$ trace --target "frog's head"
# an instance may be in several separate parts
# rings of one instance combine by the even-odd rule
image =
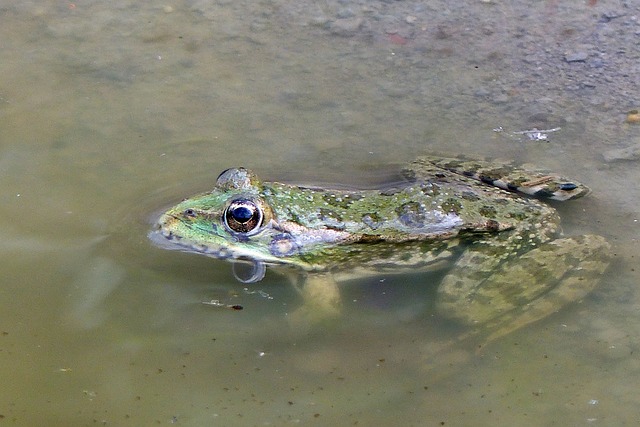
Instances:
[[[214,189],[210,192],[187,199],[166,211],[157,221],[157,231],[150,236],[157,243],[190,252],[196,252],[220,259],[249,263],[254,268],[248,277],[235,277],[244,282],[252,282],[260,280],[264,274],[266,264],[282,264],[295,262],[282,256],[285,249],[281,240],[282,231],[278,230],[274,221],[272,210],[260,195],[263,185],[252,172],[244,168],[233,168],[220,173]]]

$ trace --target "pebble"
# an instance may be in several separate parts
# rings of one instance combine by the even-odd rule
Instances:
[[[345,8],[340,10],[336,13],[336,17],[339,19],[345,19],[352,18],[356,15],[355,14],[351,8]]]
[[[509,100],[509,99],[508,95],[505,94],[501,94],[496,96],[492,99],[492,101],[494,104],[503,104],[508,102]]]
[[[601,14],[600,22],[603,23],[607,23],[612,20],[621,17],[625,15],[625,13],[624,12],[610,11],[605,11],[605,12]]]
[[[573,62],[585,62],[588,57],[589,56],[587,52],[581,51],[579,51],[575,52],[565,53],[565,61],[570,63]]]
[[[338,19],[331,24],[330,29],[331,33],[338,36],[347,37],[352,37],[359,31],[363,24],[363,20],[360,18],[350,18],[346,19]]]
[[[640,123],[640,112],[637,110],[632,110],[627,113],[627,118],[626,116],[625,122],[631,124],[636,124]]]
[[[323,15],[317,15],[315,16],[314,16],[309,20],[309,24],[313,26],[321,27],[325,27],[329,24],[330,20],[329,18]]]
[[[604,160],[608,162],[619,161],[637,160],[640,159],[640,145],[636,145],[620,149],[614,149],[606,151],[603,154]]]
[[[523,60],[524,62],[530,64],[535,64],[541,62],[540,56],[536,54],[530,54],[525,56],[524,55]]]
[[[474,91],[474,96],[479,97],[486,97],[490,95],[491,93],[489,90],[483,87],[480,87]]]

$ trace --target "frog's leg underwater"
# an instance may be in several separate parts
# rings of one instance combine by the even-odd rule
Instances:
[[[468,325],[482,325],[482,330],[488,331],[487,342],[494,340],[514,330],[541,319],[570,303],[581,299],[593,289],[610,263],[610,246],[602,236],[590,235],[553,239],[559,218],[550,213],[539,226],[546,230],[525,227],[505,235],[505,239],[478,241],[459,259],[438,289],[438,311],[444,316],[456,319]],[[408,170],[413,175],[438,176],[438,171],[453,173],[510,191],[545,199],[564,201],[585,196],[591,191],[582,184],[554,174],[523,168],[512,164],[431,156],[418,158]],[[521,251],[504,258],[500,257],[500,246],[506,248],[518,246],[532,248],[527,252]]]
[[[311,273],[302,278],[298,278],[299,283],[295,285],[299,292],[302,298],[302,304],[291,313],[289,322],[291,326],[297,329],[306,329],[321,322],[338,318],[342,312],[342,301],[338,284],[333,277],[331,273]]]
[[[595,287],[610,262],[610,246],[602,236],[585,235],[549,241],[530,251],[501,265],[494,270],[482,268],[479,272],[477,262],[493,264],[485,258],[492,256],[480,250],[470,251],[461,258],[439,286],[437,308],[440,315],[451,318],[468,325],[478,325],[481,331],[489,331],[484,343],[490,342],[526,325],[546,317],[563,307],[584,297]],[[488,276],[479,277],[483,272]]]

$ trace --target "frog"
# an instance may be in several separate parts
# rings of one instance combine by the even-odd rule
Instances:
[[[303,303],[297,315],[305,319],[339,316],[342,308],[339,284],[344,281],[377,275],[413,273],[449,267],[436,289],[435,308],[437,315],[468,327],[487,330],[487,342],[548,316],[564,306],[582,299],[593,290],[611,261],[611,247],[604,237],[594,234],[564,236],[561,231],[559,214],[552,204],[587,196],[591,191],[585,185],[558,175],[505,162],[441,156],[421,156],[400,169],[400,180],[373,188],[353,188],[346,186],[312,186],[260,180],[254,172],[243,167],[230,168],[219,174],[213,190],[183,200],[160,215],[152,232],[155,241],[168,248],[191,252],[249,267],[244,275],[236,274],[238,280],[245,283],[261,281],[267,268],[289,271],[303,294]]]

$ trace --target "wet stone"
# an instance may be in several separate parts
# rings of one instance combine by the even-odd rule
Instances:
[[[344,37],[351,37],[355,35],[359,31],[363,24],[363,20],[360,18],[349,18],[347,19],[338,19],[331,24],[330,28],[330,32],[334,35]]]
[[[499,94],[492,99],[492,102],[495,104],[503,104],[508,102],[509,100],[509,99],[508,95],[504,94]]]
[[[637,160],[640,159],[640,144],[635,145],[619,149],[612,149],[604,152],[603,154],[604,160],[608,162]]]
[[[483,87],[478,87],[474,92],[474,96],[479,97],[486,97],[490,95],[491,93],[489,90]]]
[[[570,52],[566,54],[565,55],[565,61],[570,63],[575,62],[583,62],[587,60],[588,56],[589,56],[587,52],[582,51],[578,51],[576,52]]]
[[[351,8],[346,8],[339,10],[335,16],[339,19],[347,19],[352,18],[356,15],[355,14]]]

